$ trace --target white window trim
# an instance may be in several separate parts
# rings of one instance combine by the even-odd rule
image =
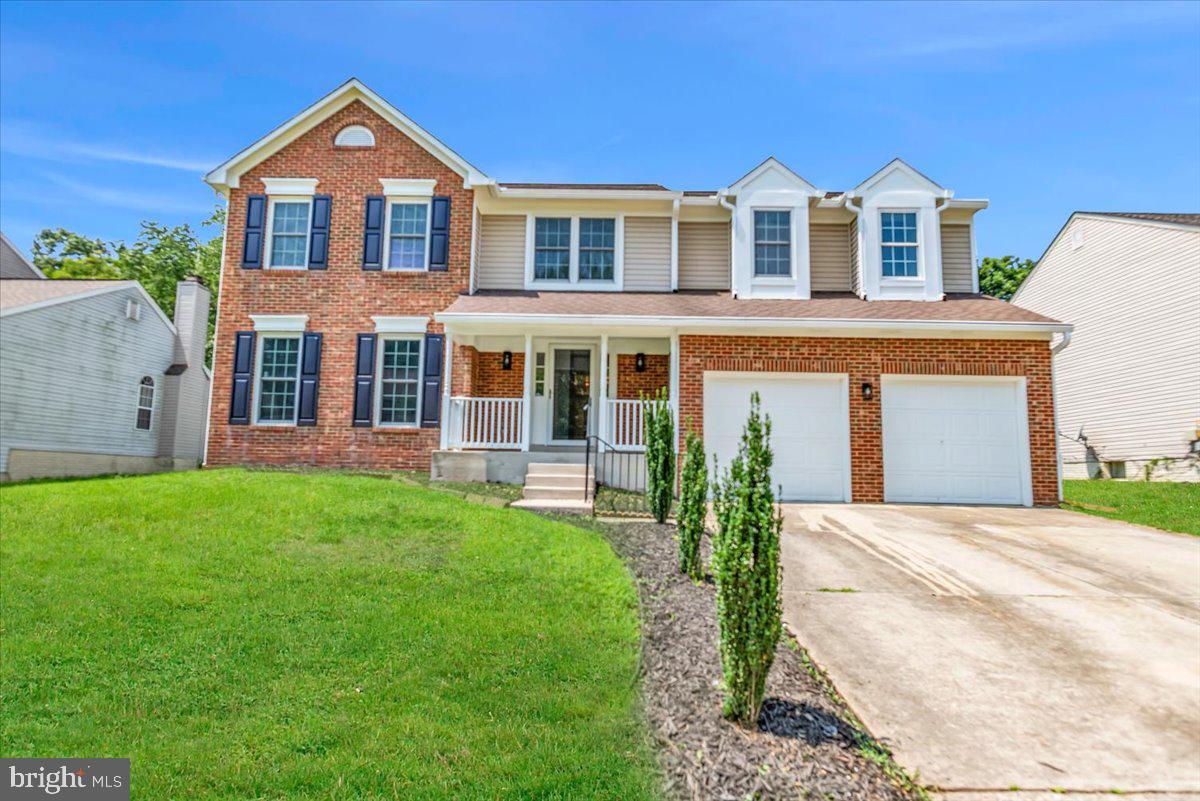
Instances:
[[[796,262],[796,216],[792,207],[784,206],[753,206],[750,211],[751,237],[750,267],[751,279],[754,284],[771,285],[769,284],[790,285],[795,284],[797,271]],[[789,273],[785,275],[758,275],[756,271],[756,249],[758,242],[756,236],[757,227],[755,217],[756,213],[761,211],[768,212],[786,212],[789,216],[788,228],[790,240],[788,244],[789,250]]]
[[[311,198],[315,193],[318,179],[312,178],[262,178],[267,196],[290,196]]]
[[[399,334],[390,333],[379,336],[377,340],[375,371],[373,393],[373,422],[376,427],[392,429],[410,429],[421,428],[422,396],[424,380],[423,372],[425,361],[425,335]],[[381,417],[382,393],[383,386],[382,369],[385,348],[384,343],[388,341],[403,341],[401,340],[418,341],[418,371],[415,421],[411,423],[382,422]]]
[[[382,260],[382,270],[388,271],[414,273],[425,272],[429,271],[430,255],[430,237],[432,212],[431,201],[427,196],[423,204],[416,195],[389,196],[385,204],[384,236]],[[390,263],[391,247],[391,231],[392,209],[395,205],[424,205],[426,209],[426,227],[424,237],[424,265],[420,268],[408,268],[392,267]]]
[[[268,202],[265,240],[267,269],[278,270],[307,270],[311,244],[312,208],[312,195],[280,195],[268,197]],[[274,209],[277,202],[292,203],[304,203],[307,208],[304,241],[305,245],[303,263],[298,266],[278,266],[273,264],[273,227]]]
[[[154,421],[154,407],[157,396],[157,389],[158,385],[153,376],[143,376],[138,379],[136,388],[134,430],[148,432],[153,431]],[[150,404],[148,407],[141,405],[141,391],[143,387],[142,383],[146,378],[150,378],[152,382],[150,386],[151,393]],[[138,426],[138,413],[144,409],[148,409],[150,413],[150,421],[148,426],[144,429]]]
[[[308,315],[304,314],[296,315],[254,314],[250,315],[255,332],[290,333],[301,333],[307,328]]]
[[[525,288],[567,291],[623,291],[624,240],[625,213],[564,212],[526,213],[525,266]],[[540,218],[551,219],[571,219],[569,266],[569,276],[567,280],[539,279],[534,278],[535,256],[536,221]],[[584,219],[612,219],[614,223],[614,255],[613,276],[611,280],[579,279],[580,220]]]
[[[390,198],[395,197],[432,197],[437,183],[436,179],[402,179],[382,178],[378,180],[382,187],[384,195]]]
[[[375,332],[379,334],[425,334],[428,326],[428,318],[423,316],[373,316],[372,319],[375,324]]]
[[[881,207],[877,211],[877,223],[879,234],[879,271],[881,286],[909,286],[923,284],[925,280],[925,270],[922,241],[922,209],[913,207],[907,208]],[[915,217],[916,243],[883,243],[882,217],[883,213],[913,213]],[[882,256],[885,249],[891,247],[916,247],[917,276],[888,276],[883,273],[884,265]]]
[[[255,360],[255,373],[254,392],[252,397],[253,409],[253,424],[257,426],[285,427],[297,425],[299,406],[300,372],[304,357],[303,352],[302,331],[288,330],[259,330],[256,325]],[[293,414],[291,420],[281,420],[261,421],[259,417],[260,413],[261,398],[263,338],[301,340],[298,349],[297,373],[294,382]]]

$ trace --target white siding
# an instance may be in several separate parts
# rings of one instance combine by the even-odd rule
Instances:
[[[973,289],[973,272],[974,268],[971,255],[971,229],[969,224],[942,224],[941,230],[942,267],[943,273],[943,291],[950,293],[971,293]]]
[[[524,288],[526,219],[524,215],[482,215],[478,238],[479,254],[477,265],[477,283],[479,289],[520,289]]]
[[[1184,456],[1200,422],[1200,231],[1091,217],[1075,217],[1048,251],[1014,299],[1015,304],[1077,326],[1071,344],[1055,360],[1060,432],[1073,437],[1082,429],[1102,461]],[[1059,439],[1065,461],[1082,461],[1084,448],[1068,439]]]
[[[0,318],[0,473],[6,469],[9,449],[13,447],[153,457],[159,454],[159,432],[163,416],[164,372],[173,362],[175,335],[154,311],[143,306],[140,322],[125,319],[126,301],[131,298],[146,302],[132,287]],[[138,382],[148,374],[157,383],[151,430],[145,431],[135,429]]]
[[[848,224],[811,224],[810,229],[810,255],[811,291],[849,291],[851,287],[850,266],[850,251],[848,237]]]
[[[679,227],[679,288],[692,290],[707,289],[729,290],[730,286],[730,224],[725,222],[680,222]]]
[[[667,217],[626,217],[624,227],[624,249],[623,286],[626,291],[671,291],[671,220]]]

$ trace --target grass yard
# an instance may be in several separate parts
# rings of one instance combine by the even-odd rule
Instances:
[[[0,487],[0,704],[0,751],[7,756],[131,756],[134,798],[655,798],[659,776],[638,702],[636,595],[627,572],[597,534],[514,510],[468,503],[454,495],[363,475],[225,470]]]
[[[1064,480],[1064,497],[1068,509],[1153,527],[1200,536],[1200,484],[1188,483],[1114,481],[1098,480]]]

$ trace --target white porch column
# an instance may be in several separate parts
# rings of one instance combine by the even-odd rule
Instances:
[[[598,412],[596,428],[597,436],[602,440],[607,440],[608,434],[608,387],[609,335],[603,332],[600,337],[600,353],[598,405]]]
[[[521,433],[521,451],[529,451],[531,439],[531,424],[533,393],[534,352],[531,334],[525,334],[525,350],[523,376],[523,395]]]
[[[453,337],[448,328],[445,332],[444,349],[444,373],[442,385],[442,392],[440,418],[440,449],[445,450],[449,447],[449,436],[451,423],[450,412],[452,389],[452,371]]]
[[[679,450],[678,444],[681,431],[680,430],[681,419],[680,410],[680,362],[679,337],[677,332],[672,332],[670,339],[669,382],[669,394],[676,435],[675,450]]]

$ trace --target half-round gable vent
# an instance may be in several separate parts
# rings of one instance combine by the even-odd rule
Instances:
[[[349,147],[373,147],[375,144],[375,139],[371,130],[361,125],[350,125],[340,130],[335,138],[335,145]]]

